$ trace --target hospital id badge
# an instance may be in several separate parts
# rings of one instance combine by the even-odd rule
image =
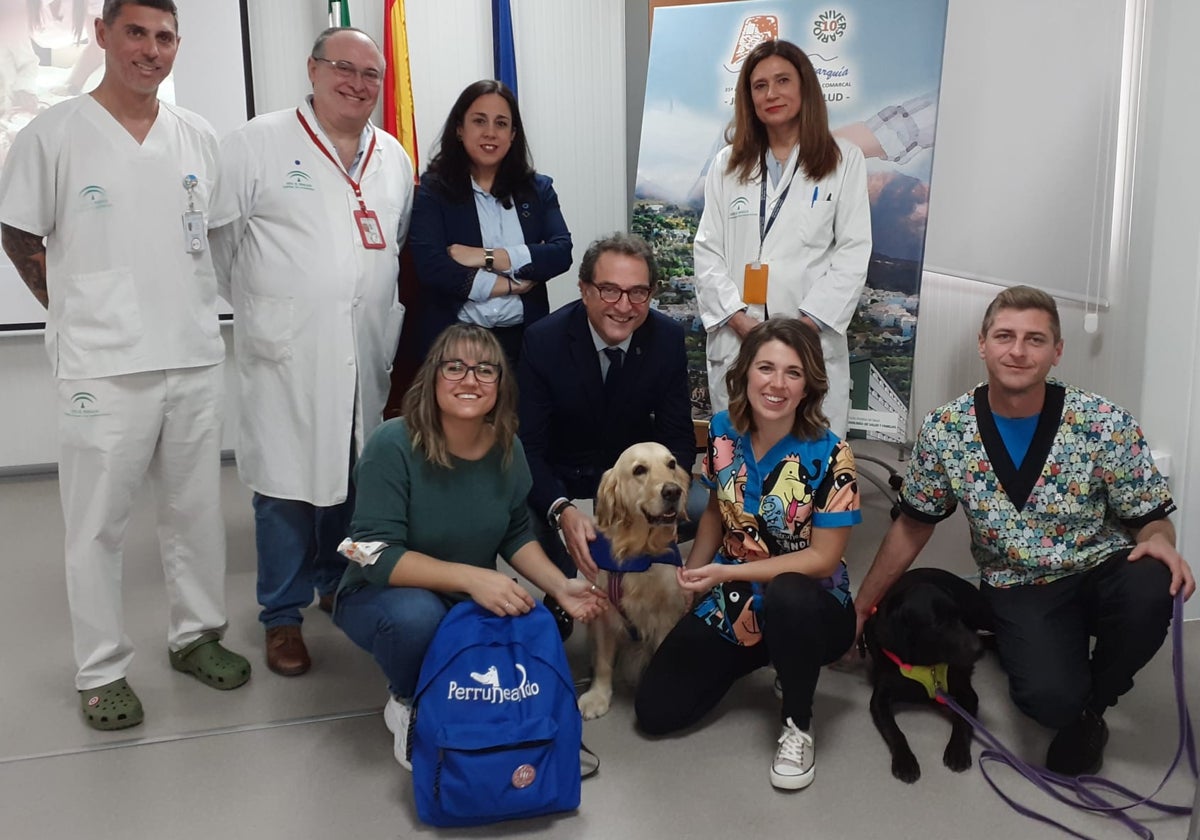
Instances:
[[[189,211],[182,214],[182,221],[184,236],[185,252],[189,254],[198,254],[206,251],[207,237],[203,213],[196,211]]]
[[[374,211],[363,209],[354,211],[353,215],[365,249],[384,249],[386,245],[379,221]]]
[[[756,263],[746,264],[744,273],[743,300],[746,304],[757,305],[765,305],[767,301],[768,264]]]

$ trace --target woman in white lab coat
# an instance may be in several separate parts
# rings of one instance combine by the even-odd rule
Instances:
[[[864,159],[858,147],[831,136],[823,92],[810,60],[797,46],[777,39],[758,45],[745,60],[737,82],[734,118],[725,136],[730,144],[718,153],[707,174],[704,209],[694,243],[695,284],[701,318],[707,333],[707,358],[710,396],[714,413],[728,408],[725,376],[747,332],[766,317],[800,317],[819,330],[831,389],[824,404],[833,432],[843,438],[846,432],[850,382],[846,331],[864,285],[871,248],[871,228]]]

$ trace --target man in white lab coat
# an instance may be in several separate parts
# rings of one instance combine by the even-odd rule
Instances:
[[[352,462],[368,436],[381,421],[405,309],[397,300],[398,253],[407,231],[413,192],[413,167],[399,141],[370,124],[386,65],[378,46],[361,30],[334,28],[319,35],[306,66],[314,93],[297,107],[258,117],[223,140],[221,176],[214,202],[212,244],[219,280],[234,309],[234,338],[241,392],[237,453],[240,478],[254,491],[260,618],[266,629],[266,659],[271,670],[289,677],[307,672],[311,662],[300,631],[301,609],[311,603],[315,592],[323,609],[329,610],[345,563],[335,549],[345,536],[353,509]]]
[[[215,280],[204,234],[205,215],[217,172],[217,138],[203,118],[157,99],[158,86],[171,71],[180,41],[175,4],[169,0],[108,0],[95,24],[95,38],[105,55],[105,76],[95,91],[48,109],[17,136],[0,181],[0,228],[4,249],[35,296],[47,309],[46,344],[58,383],[59,476],[65,528],[66,577],[77,665],[76,686],[85,720],[96,729],[121,729],[142,722],[143,706],[125,678],[134,651],[122,617],[122,542],[137,489],[149,475],[158,505],[158,531],[169,601],[168,647],[172,666],[220,690],[236,688],[250,677],[250,663],[218,643],[226,623],[224,597],[225,537],[218,493],[224,348],[217,321]]]

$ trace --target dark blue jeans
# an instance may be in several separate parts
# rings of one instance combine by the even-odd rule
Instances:
[[[450,609],[450,603],[430,590],[407,587],[381,587],[368,585],[354,591],[340,593],[335,604],[334,621],[354,643],[372,655],[386,676],[392,695],[409,701],[414,695],[423,659],[441,621]]]
[[[259,619],[267,628],[302,623],[301,609],[311,603],[315,592],[319,595],[331,594],[336,590],[347,562],[337,551],[338,544],[347,536],[354,506],[354,488],[351,482],[348,499],[344,503],[328,507],[317,507],[306,502],[277,498],[255,494],[253,498],[258,562],[257,596],[261,608]]]

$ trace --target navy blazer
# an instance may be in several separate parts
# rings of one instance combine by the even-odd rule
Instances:
[[[448,197],[440,178],[427,172],[416,189],[408,240],[421,290],[422,318],[419,348],[422,360],[442,329],[458,321],[458,313],[467,300],[478,269],[461,266],[449,256],[447,249],[452,243],[482,248],[482,237],[473,193],[465,202]],[[525,241],[530,249],[531,262],[516,273],[520,279],[537,281],[535,286],[523,295],[524,324],[528,326],[549,312],[548,298],[544,283],[568,270],[571,264],[572,241],[549,177],[537,174],[529,190],[523,189],[513,198]]]
[[[544,514],[556,498],[594,498],[601,474],[613,465],[621,452],[634,442],[655,441],[665,445],[689,473],[695,458],[695,440],[691,409],[683,326],[652,309],[643,325],[634,331],[616,386],[616,398],[607,403],[599,362],[583,303],[577,300],[559,309],[526,330],[519,365],[519,432],[534,483],[528,500],[536,512]]]

